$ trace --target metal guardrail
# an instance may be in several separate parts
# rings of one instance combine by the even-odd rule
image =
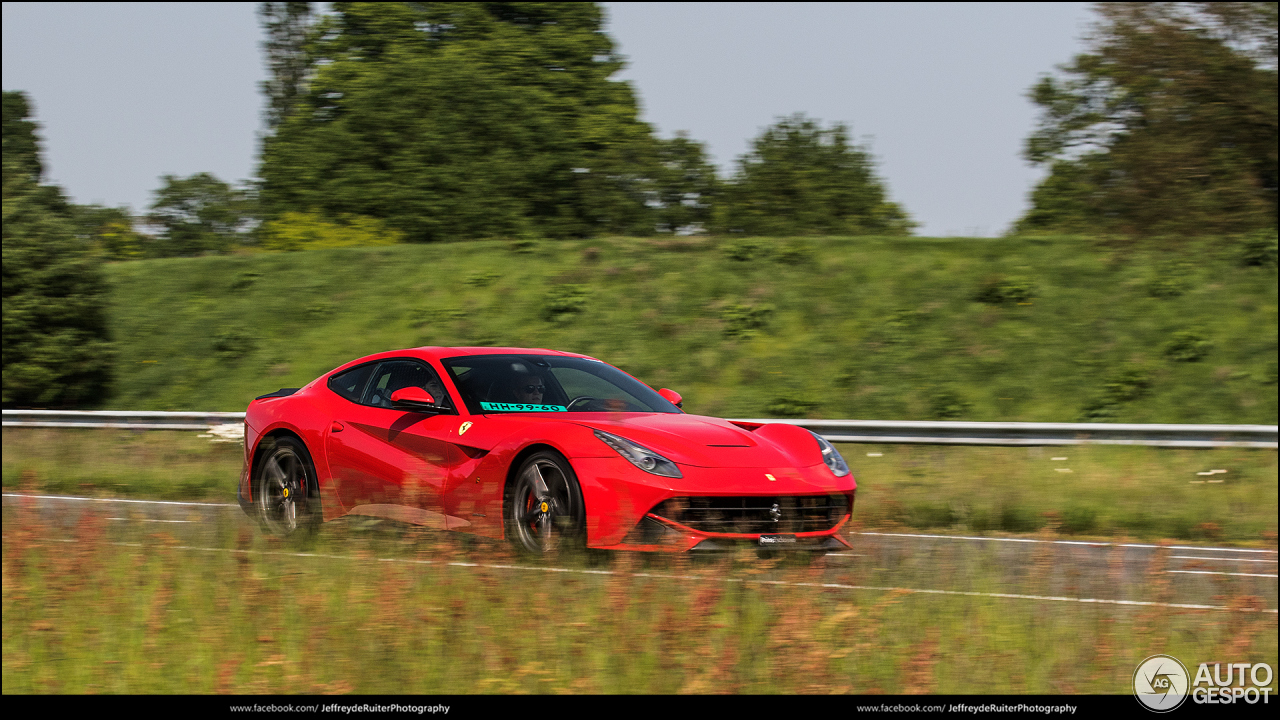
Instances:
[[[852,443],[1041,446],[1088,444],[1105,444],[1192,448],[1229,447],[1277,449],[1277,425],[1208,425],[984,422],[881,421],[867,420],[751,419],[742,422],[792,424],[811,430],[831,441]],[[3,427],[111,428],[145,430],[194,430],[213,433],[219,436],[238,436],[244,412],[81,411],[3,410]]]
[[[898,444],[902,443],[972,445],[1033,446],[1099,444],[1193,448],[1236,447],[1277,449],[1277,425],[1215,425],[988,422],[892,421],[864,420],[812,420],[758,419],[747,422],[788,423],[806,428],[833,442]]]
[[[239,425],[244,420],[245,412],[177,412],[155,411],[65,411],[43,410],[3,410],[3,427],[94,428],[107,428],[145,430],[194,430],[207,431],[216,426],[227,424]]]

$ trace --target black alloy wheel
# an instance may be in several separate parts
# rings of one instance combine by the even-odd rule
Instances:
[[[265,530],[278,537],[287,537],[301,531],[312,531],[318,523],[320,514],[315,472],[304,444],[291,436],[277,439],[260,462],[254,477],[254,501],[259,519]]]
[[[585,548],[585,509],[580,488],[571,466],[560,454],[552,451],[543,451],[534,454],[524,460],[516,474],[507,501],[508,536],[518,550],[535,555],[546,555],[559,551]]]

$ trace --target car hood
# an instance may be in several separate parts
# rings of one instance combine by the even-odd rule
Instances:
[[[806,467],[822,462],[820,447],[808,431],[789,425],[766,425],[753,432],[722,419],[688,414],[646,413],[632,413],[595,417],[582,413],[583,419],[573,421],[588,428],[601,430],[628,439],[664,456],[676,463],[701,467],[749,467],[772,468],[781,466]]]

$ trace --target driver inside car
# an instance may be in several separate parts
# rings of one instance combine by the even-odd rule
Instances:
[[[433,376],[426,379],[422,386],[425,391],[431,396],[437,406],[448,406],[448,399],[446,391],[442,383]]]
[[[517,374],[514,379],[514,384],[512,391],[517,403],[542,405],[546,388],[543,380],[539,375],[531,374]]]

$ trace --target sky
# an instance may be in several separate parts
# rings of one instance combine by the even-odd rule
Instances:
[[[1028,194],[1044,173],[1021,159],[1022,144],[1035,126],[1037,111],[1025,95],[1035,80],[1084,50],[1083,38],[1093,17],[1088,3],[744,3],[605,3],[609,31],[629,66],[617,76],[635,86],[644,118],[665,138],[681,130],[703,143],[726,176],[764,128],[782,117],[801,112],[825,125],[841,122],[875,157],[891,198],[904,206],[925,236],[992,236],[1001,234],[1026,210]],[[41,130],[48,181],[62,186],[75,202],[146,209],[164,174],[183,176],[207,171],[230,183],[253,177],[263,124],[260,85],[265,72],[255,3],[7,3],[3,5],[2,86],[29,94]]]

